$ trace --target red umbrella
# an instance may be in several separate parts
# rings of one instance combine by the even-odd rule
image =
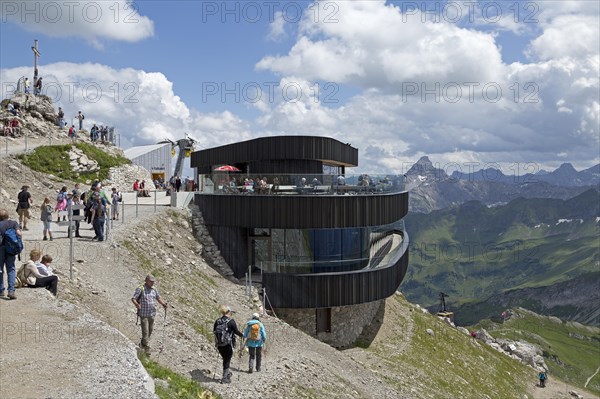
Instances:
[[[214,171],[225,171],[234,172],[238,172],[241,170],[236,167],[231,165],[224,165],[214,169]]]

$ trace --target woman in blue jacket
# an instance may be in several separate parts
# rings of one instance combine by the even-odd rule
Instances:
[[[260,317],[258,313],[253,313],[252,320],[247,322],[243,333],[243,337],[245,340],[245,344],[248,348],[249,352],[249,373],[253,372],[254,359],[256,358],[256,371],[261,372],[262,348],[266,340],[266,334],[263,323],[261,323],[259,319]]]

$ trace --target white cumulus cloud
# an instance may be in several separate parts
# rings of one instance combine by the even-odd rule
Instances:
[[[515,26],[514,14],[510,22],[507,14],[494,25],[482,27],[482,19],[469,24],[462,20],[457,25],[413,11],[381,1],[336,2],[336,23],[330,23],[308,16],[299,25],[297,38],[285,55],[266,55],[255,65],[258,69],[271,71],[281,76],[282,81],[294,79],[308,85],[313,81],[328,81],[360,88],[362,92],[333,107],[304,101],[293,104],[284,103],[274,107],[259,120],[266,132],[311,133],[330,135],[361,148],[361,162],[372,168],[387,168],[426,154],[448,161],[515,162],[553,164],[559,151],[572,161],[598,162],[599,129],[598,94],[598,5],[576,4],[589,2],[543,2],[532,16],[522,11],[518,18],[530,16],[537,21],[524,28]],[[497,37],[503,29],[529,36],[529,63],[503,61]],[[315,7],[325,7],[325,1]]]
[[[228,111],[217,113],[202,113],[188,107],[173,91],[173,84],[164,74],[157,72],[147,72],[130,68],[116,69],[103,65],[90,63],[80,64],[62,62],[53,64],[44,65],[43,71],[44,84],[43,93],[52,98],[56,108],[61,105],[69,123],[74,123],[77,111],[81,110],[86,117],[83,127],[89,130],[93,123],[114,126],[121,139],[121,146],[125,148],[134,145],[153,144],[166,138],[174,140],[182,138],[187,134],[199,140],[199,146],[210,147],[250,137],[248,123]],[[15,87],[18,79],[30,71],[29,66],[0,70],[0,79],[3,83],[2,97],[7,97]]]
[[[135,42],[152,36],[154,32],[154,22],[147,17],[141,15],[138,9],[138,3],[125,0],[103,1],[94,1],[88,0],[59,2],[49,1],[26,0],[17,2],[3,1],[0,10],[0,18],[3,23],[8,22],[14,23],[31,32],[41,33],[54,37],[64,37],[75,36],[84,38],[96,46],[101,47],[103,39]]]

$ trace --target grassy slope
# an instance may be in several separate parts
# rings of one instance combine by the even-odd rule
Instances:
[[[186,377],[180,375],[150,359],[146,355],[141,355],[140,360],[144,367],[153,379],[160,379],[167,382],[168,386],[164,387],[161,385],[156,385],[156,393],[160,399],[220,399],[221,396],[203,388],[200,384]]]
[[[534,374],[531,369],[484,345],[473,345],[470,337],[440,321],[437,317],[423,313],[399,295],[387,299],[384,321],[385,326],[367,348],[354,348],[356,356],[369,359],[365,366],[381,374],[384,381],[399,388],[411,398],[459,398],[463,399],[500,398],[521,398],[534,381]],[[216,315],[211,290],[215,289],[213,279],[197,268],[193,274],[149,259],[144,252],[134,249],[139,245],[134,238],[123,244],[138,261],[142,270],[162,277],[162,290],[175,293],[181,288],[180,282],[183,278],[192,291],[203,293],[196,297],[193,309],[180,315],[191,325],[197,324],[200,334],[202,326],[211,326]],[[184,397],[196,397],[188,394],[197,388],[184,379],[178,383],[168,370],[161,370],[145,363],[151,374],[167,381],[172,385],[170,392],[158,392],[164,398]],[[179,229],[175,230],[157,221],[150,227],[160,235],[181,234],[189,228],[189,222],[180,213],[169,211],[167,216],[174,221]],[[290,390],[289,398],[311,398],[338,397],[334,391],[309,389],[303,386],[297,386]],[[173,299],[181,306],[187,300],[183,297]],[[425,331],[429,328],[435,331],[435,337],[431,336]],[[212,340],[210,332],[207,339]]]
[[[38,146],[31,153],[20,155],[19,157],[22,163],[34,170],[40,172],[54,175],[62,179],[68,180],[95,179],[103,180],[108,178],[109,168],[131,163],[128,159],[123,157],[117,157],[110,155],[93,145],[81,142],[74,145],[84,152],[88,158],[98,161],[100,168],[99,172],[81,173],[73,172],[70,165],[69,151],[72,146],[68,145]]]
[[[554,318],[539,316],[523,310],[518,310],[514,312],[520,316],[508,320],[503,324],[497,324],[490,321],[482,321],[481,326],[485,327],[494,338],[505,338],[515,340],[522,339],[540,346],[544,352],[544,356],[551,375],[578,386],[583,387],[587,380],[600,365],[600,329],[584,326],[578,323],[568,322],[561,322]],[[600,372],[589,382],[587,389],[600,395]]]
[[[536,199],[530,200],[518,199],[505,206],[494,208],[488,208],[476,202],[468,203],[458,208],[444,210],[427,214],[412,214],[407,217],[407,228],[411,237],[411,263],[402,289],[412,301],[429,305],[435,304],[438,292],[443,291],[451,295],[450,300],[455,304],[485,299],[493,293],[508,289],[550,285],[596,269],[599,258],[598,243],[597,204],[597,192],[589,191],[569,201]],[[576,218],[582,216],[584,222],[556,223],[560,218]]]
[[[398,295],[388,299],[385,318],[396,324],[396,331],[382,339],[375,339],[367,351],[380,358],[384,368],[388,368],[401,378],[387,377],[388,383],[413,392],[415,397],[453,398],[512,398],[523,397],[531,383],[533,370],[485,345],[474,344],[469,336],[449,326],[437,317],[423,312]],[[407,349],[398,353],[394,349],[403,346]],[[434,330],[434,336],[427,334],[426,329]],[[408,316],[399,309],[409,309]]]

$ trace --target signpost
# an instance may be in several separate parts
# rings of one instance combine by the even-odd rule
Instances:
[[[68,221],[58,222],[58,226],[68,226],[70,244],[69,253],[70,275],[70,280],[73,280],[74,254],[73,236],[74,236],[73,231],[76,224],[76,221],[80,221],[84,220],[84,215],[73,215],[73,210],[81,210],[85,209],[85,205],[70,205],[67,211],[60,211],[58,214],[58,218],[66,216],[68,217]]]

